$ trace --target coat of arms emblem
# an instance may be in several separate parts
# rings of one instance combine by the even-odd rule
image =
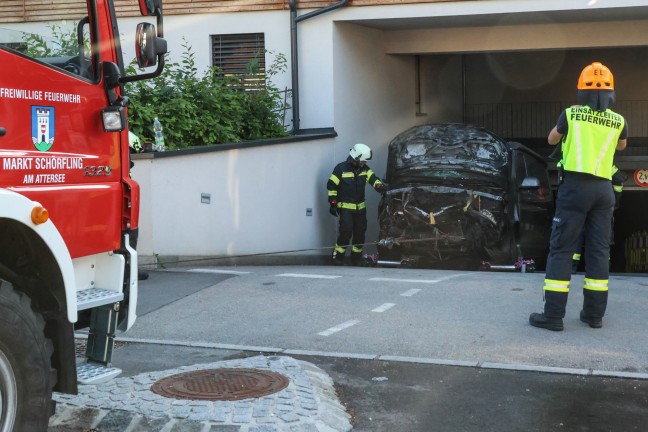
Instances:
[[[54,107],[36,106],[32,106],[32,140],[35,147],[40,151],[46,152],[53,146],[55,130],[54,117]]]

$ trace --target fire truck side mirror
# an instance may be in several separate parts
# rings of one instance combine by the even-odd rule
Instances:
[[[161,8],[161,0],[139,0],[139,4],[140,12],[142,16],[151,16],[156,15],[156,11]]]
[[[155,26],[149,23],[139,23],[136,32],[136,56],[138,65],[142,68],[155,66],[159,55],[164,55],[167,51],[167,45],[165,39],[157,37]]]
[[[107,90],[113,89],[119,85],[120,83],[121,74],[119,68],[115,63],[109,62],[102,62],[103,77],[105,86]]]

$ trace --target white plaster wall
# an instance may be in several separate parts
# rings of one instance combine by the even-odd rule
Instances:
[[[528,13],[534,13],[534,19],[543,18],[545,12],[553,11],[573,13],[586,12],[600,13],[604,19],[608,10],[632,9],[646,6],[646,0],[498,0],[489,0],[457,1],[448,0],[440,2],[428,3],[394,4],[379,6],[346,8],[342,20],[355,21],[361,20],[371,26],[370,20],[390,20],[404,18],[425,18],[429,17],[438,18],[472,16],[467,22],[469,28],[479,24],[479,17],[495,14],[498,21],[491,20],[492,25],[508,25],[517,21],[515,14]],[[414,20],[409,27],[424,28],[424,20]]]
[[[175,61],[180,60],[180,55],[184,50],[182,46],[185,40],[191,46],[196,54],[196,65],[201,71],[211,66],[211,53],[210,36],[221,34],[254,33],[264,33],[266,49],[278,53],[282,53],[290,60],[290,19],[288,11],[265,11],[259,12],[208,14],[174,15],[164,17],[164,32],[171,58]],[[146,21],[156,23],[148,17],[120,18],[118,21],[126,60],[134,58],[135,23]],[[268,64],[275,57],[268,57]],[[289,81],[284,84],[289,85]]]
[[[592,31],[592,23],[557,23],[553,22],[529,25],[509,25],[467,28],[469,27],[394,31],[390,32],[389,42],[385,48],[386,52],[403,53],[486,52],[492,51],[588,47],[597,48],[630,45],[645,45],[648,40],[645,30],[647,21],[641,20],[617,22],[596,22],[596,31]],[[622,27],[623,31],[618,30]]]
[[[424,121],[428,123],[439,122],[463,122],[463,116],[462,61],[459,55],[438,55],[436,56],[421,56],[421,110],[425,115]]]
[[[333,26],[329,17],[325,15],[301,22],[297,25],[299,62],[299,83],[300,125],[301,129],[328,127],[333,126]]]
[[[132,173],[142,188],[139,253],[144,256],[158,255],[210,256],[237,255],[324,247],[332,245],[325,184],[329,174],[331,139],[313,141],[150,159],[136,160]],[[211,194],[211,204],[201,204],[201,193]],[[313,216],[306,216],[306,208],[313,208]]]

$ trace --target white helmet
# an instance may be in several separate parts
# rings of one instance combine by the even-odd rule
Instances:
[[[351,148],[350,153],[351,157],[358,162],[365,162],[372,159],[372,152],[369,146],[361,143],[357,143]]]

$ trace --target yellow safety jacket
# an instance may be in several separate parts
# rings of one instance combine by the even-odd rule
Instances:
[[[562,147],[563,157],[561,163],[565,170],[589,174],[611,180],[614,153],[621,133],[624,127],[625,121],[622,116],[608,109],[603,112],[593,110],[587,106],[567,108],[566,115],[568,126],[568,132],[563,140]]]

